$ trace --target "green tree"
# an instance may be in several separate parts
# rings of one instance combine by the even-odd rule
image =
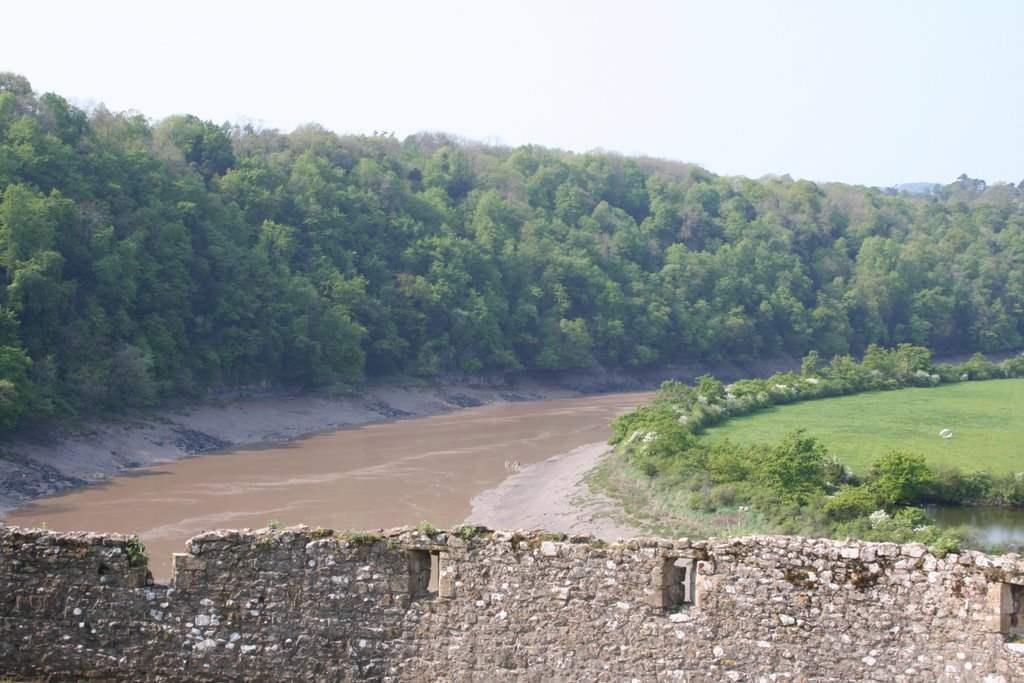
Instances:
[[[699,395],[712,404],[717,404],[725,399],[726,393],[722,382],[708,373],[697,378],[697,387]]]
[[[878,493],[873,487],[865,485],[844,485],[825,501],[823,511],[830,521],[838,523],[846,522],[865,517],[878,510],[881,503]]]
[[[923,455],[908,452],[894,450],[880,457],[869,470],[868,479],[869,484],[878,494],[888,509],[917,504],[926,499],[933,487],[935,480],[935,475],[928,466]]]
[[[813,437],[809,436],[802,430],[794,430],[781,442],[768,450],[758,463],[755,476],[762,483],[774,491],[784,503],[792,503],[803,504],[812,496],[825,490],[824,471],[828,455],[824,446]]]
[[[11,184],[5,189],[0,207],[0,262],[10,270],[20,261],[26,261],[38,252],[53,249],[56,231],[49,214],[47,198],[35,188],[20,184]]]
[[[16,426],[21,417],[27,413],[30,408],[33,395],[33,387],[28,375],[32,362],[23,350],[9,346],[0,346],[0,429],[9,430]]]
[[[821,360],[820,356],[816,350],[812,350],[802,359],[801,368],[801,377],[805,378],[816,377],[820,377],[822,368]]]
[[[167,141],[180,152],[185,163],[199,173],[205,181],[209,181],[214,175],[222,175],[234,164],[235,158],[231,141],[224,128],[207,121],[203,121],[192,115],[176,115],[163,120],[157,130],[157,137]]]

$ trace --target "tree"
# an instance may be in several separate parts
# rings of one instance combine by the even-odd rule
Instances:
[[[61,336],[61,323],[66,300],[71,288],[61,280],[64,260],[60,253],[53,251],[42,251],[34,255],[26,261],[18,262],[7,288],[8,305],[19,317],[22,338],[28,350],[35,355],[40,355],[56,350]]]
[[[203,121],[193,115],[167,117],[159,126],[157,130],[159,136],[169,141],[181,154],[185,163],[196,170],[207,182],[215,175],[223,175],[234,163],[235,159],[231,141],[224,128],[207,121]]]
[[[317,352],[313,362],[311,379],[317,383],[325,383],[337,380],[351,382],[362,378],[366,355],[361,345],[366,336],[366,329],[352,320],[346,311],[339,306],[331,306],[322,313],[317,321],[316,337],[318,343]]]
[[[453,201],[458,201],[465,197],[473,187],[473,174],[466,155],[461,149],[447,146],[437,150],[424,170],[423,175],[424,184],[428,187],[435,187],[443,189]]]
[[[879,495],[872,487],[864,485],[854,486],[846,484],[840,487],[825,503],[823,508],[826,515],[832,522],[846,522],[869,515],[879,509]]]
[[[812,350],[802,359],[801,368],[801,378],[819,377],[821,374],[821,358],[816,350]]]
[[[7,92],[14,94],[15,96],[30,97],[34,94],[30,83],[27,78],[22,75],[6,71],[0,72],[0,93]]]
[[[928,495],[934,484],[935,476],[928,466],[923,455],[908,452],[893,450],[878,459],[869,470],[868,482],[879,495],[888,509],[921,503]]]
[[[27,260],[38,252],[52,249],[56,232],[48,211],[47,198],[37,189],[21,184],[12,184],[5,189],[0,207],[0,263],[10,270],[17,262]]]
[[[126,344],[113,355],[107,382],[109,394],[108,400],[111,405],[128,406],[145,405],[151,403],[157,394],[151,373],[153,362],[151,356],[135,346]]]
[[[722,382],[708,373],[697,378],[698,394],[712,404],[718,404],[725,398],[726,394]]]
[[[0,429],[12,429],[29,409],[31,405],[33,390],[28,374],[32,362],[23,350],[9,346],[0,346]]]
[[[775,491],[783,502],[803,504],[813,495],[825,490],[824,469],[827,461],[828,453],[824,446],[813,437],[807,436],[804,430],[797,429],[788,434],[782,442],[768,450],[761,458],[757,465],[755,476],[764,484]]]

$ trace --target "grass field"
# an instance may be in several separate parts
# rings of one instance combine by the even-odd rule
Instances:
[[[863,474],[874,460],[890,450],[907,450],[923,454],[932,466],[948,466],[966,470],[983,470],[998,474],[1024,471],[1024,378],[944,385],[933,388],[875,392],[789,404],[731,420],[706,430],[701,438],[710,439],[728,438],[736,443],[777,442],[793,429],[802,428],[820,440],[828,449],[858,474]],[[941,439],[938,434],[943,427],[953,430],[953,439]]]

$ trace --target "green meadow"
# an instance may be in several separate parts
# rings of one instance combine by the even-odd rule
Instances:
[[[795,403],[771,408],[746,416],[735,418],[705,430],[701,439],[727,438],[742,445],[763,442],[776,443],[793,429],[801,428],[818,439],[857,474],[864,474],[875,459],[891,450],[906,450],[922,454],[934,468],[950,467],[966,470],[983,470],[996,474],[1024,471],[1024,379],[1006,379],[867,393]],[[938,433],[945,428],[953,430],[953,438],[943,440]]]

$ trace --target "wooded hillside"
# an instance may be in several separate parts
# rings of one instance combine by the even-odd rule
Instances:
[[[858,353],[871,344],[914,343],[941,353],[1019,348],[1024,330],[1024,214],[1021,187],[965,177],[924,196],[778,177],[756,180],[718,176],[694,165],[599,152],[578,154],[532,146],[513,149],[462,141],[441,134],[341,136],[312,124],[287,133],[211,123],[185,114],[153,123],[141,113],[79,110],[57,94],[36,95],[23,77],[7,73],[0,80],[0,426],[11,427],[26,415],[144,404],[170,396],[262,382],[326,385],[394,372],[427,375],[451,371],[559,369],[592,365],[627,366],[716,359]]]

